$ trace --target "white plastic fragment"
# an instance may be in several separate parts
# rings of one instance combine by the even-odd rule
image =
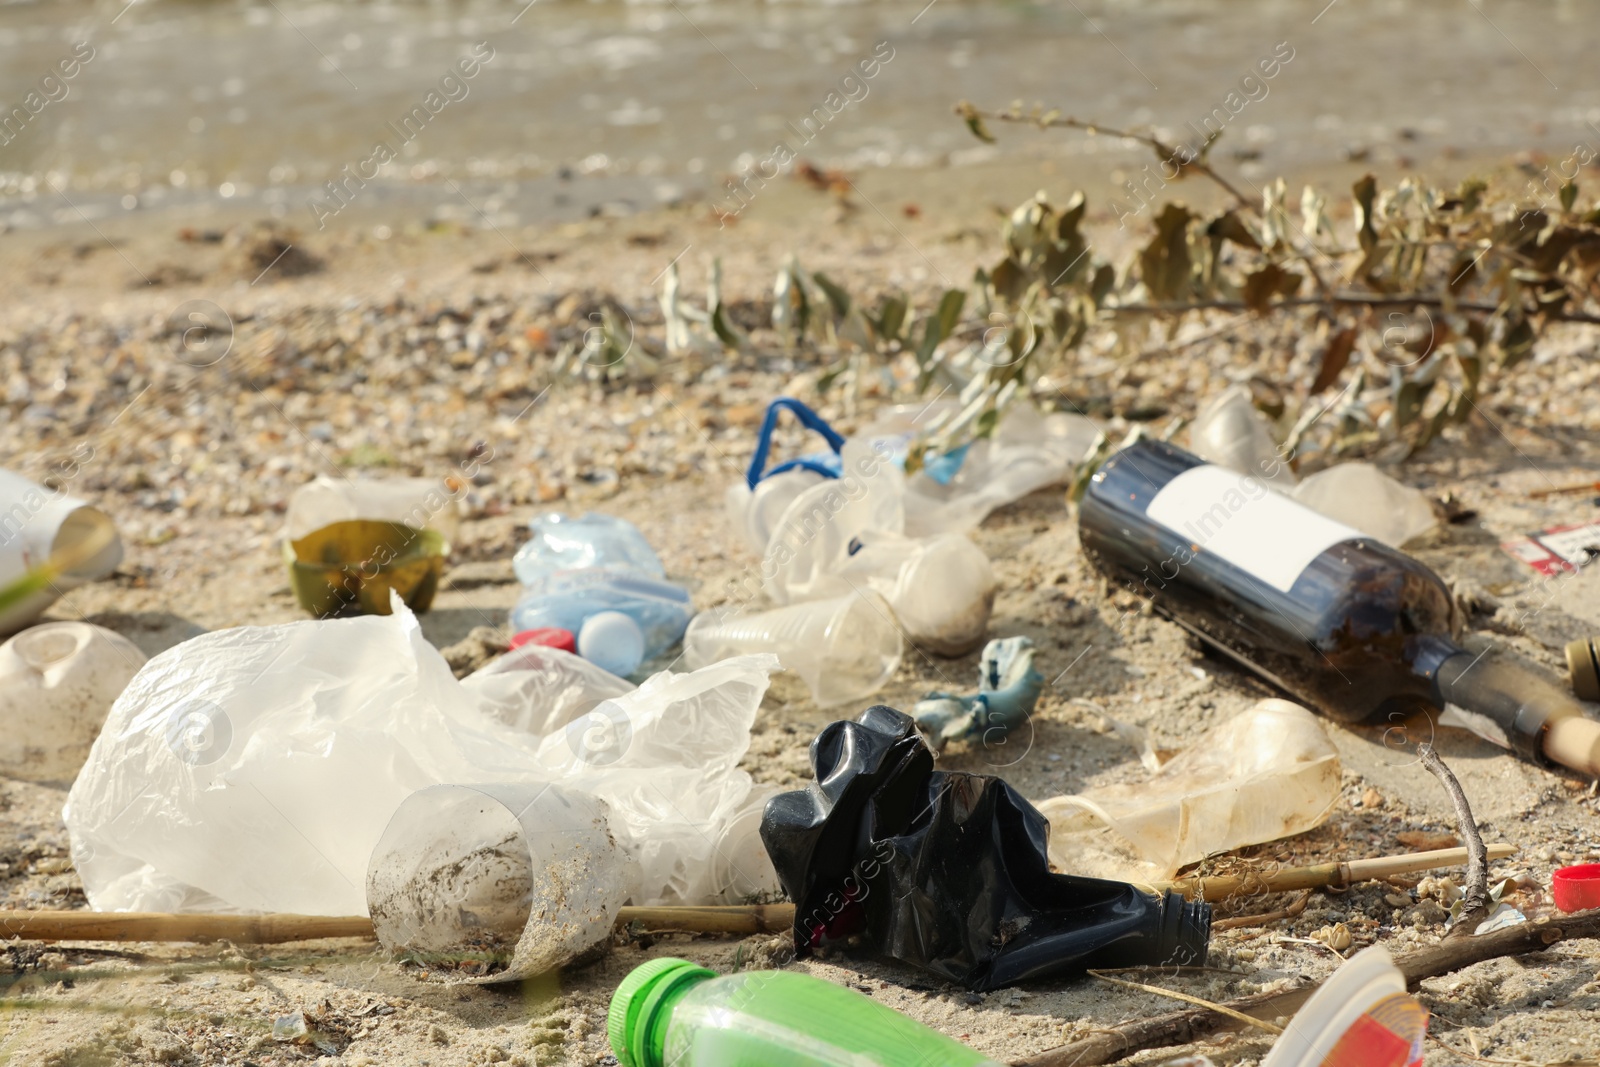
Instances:
[[[1437,517],[1426,495],[1397,481],[1367,462],[1347,462],[1316,472],[1299,483],[1290,493],[1297,501],[1329,517],[1353,527],[1381,542],[1397,548],[1430,532],[1437,527]]]
[[[0,645],[0,774],[39,782],[71,781],[88,756],[94,740],[114,702],[147,659],[136,646],[116,632],[86,622],[62,621],[33,626]]]

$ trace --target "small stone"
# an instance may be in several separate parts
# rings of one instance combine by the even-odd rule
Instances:
[[[434,1044],[445,1046],[450,1044],[450,1040],[449,1036],[443,1028],[437,1024],[431,1024],[428,1030],[428,1037]]]
[[[309,1039],[309,1029],[303,1011],[297,1010],[291,1014],[274,1018],[272,1025],[272,1039],[279,1042],[296,1043]]]
[[[1376,789],[1369,787],[1361,794],[1362,806],[1369,809],[1381,807],[1383,802],[1382,796]]]

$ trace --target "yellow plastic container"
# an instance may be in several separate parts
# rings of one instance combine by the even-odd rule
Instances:
[[[391,591],[397,592],[412,611],[426,612],[435,596],[450,546],[440,532],[395,522],[357,519],[332,523],[284,544],[284,553],[292,589],[300,606],[316,617],[328,617],[352,610],[366,614],[389,615]]]

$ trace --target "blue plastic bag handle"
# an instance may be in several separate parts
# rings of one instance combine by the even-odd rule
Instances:
[[[814,460],[805,458],[794,459],[781,464],[769,471],[764,471],[767,462],[776,425],[781,411],[788,410],[794,414],[801,425],[820,434],[835,454],[840,453],[845,441],[824,419],[797,398],[781,397],[771,402],[766,411],[758,436],[756,448],[747,472],[747,484],[752,491],[763,478],[793,469],[809,470],[828,478],[839,478],[838,471]]]

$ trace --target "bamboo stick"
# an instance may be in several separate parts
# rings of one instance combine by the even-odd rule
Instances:
[[[1354,860],[1260,872],[1181,879],[1170,883],[1159,883],[1153,888],[1180,892],[1188,898],[1216,902],[1242,895],[1254,895],[1317,888],[1341,888],[1358,882],[1384,879],[1393,876],[1440,868],[1467,865],[1468,849],[1459,847],[1387,857]],[[1508,858],[1518,850],[1510,844],[1496,844],[1487,847],[1488,858],[1494,860]]]
[[[328,917],[281,914],[251,915],[137,913],[74,911],[0,911],[0,939],[18,938],[43,941],[234,942],[244,944],[270,944],[331,938],[374,938],[371,921],[363,916]],[[1325,887],[1343,887],[1357,882],[1467,863],[1466,848],[1455,848],[1396,856],[1338,862],[1259,873],[1184,879],[1152,887],[1158,890],[1172,889],[1192,898],[1214,902],[1242,895],[1255,895]],[[686,907],[622,907],[616,922],[620,928],[637,923],[654,932],[718,933],[742,935],[785,932],[794,925],[794,904]],[[1517,852],[1510,844],[1489,845],[1489,859],[1503,859]]]

